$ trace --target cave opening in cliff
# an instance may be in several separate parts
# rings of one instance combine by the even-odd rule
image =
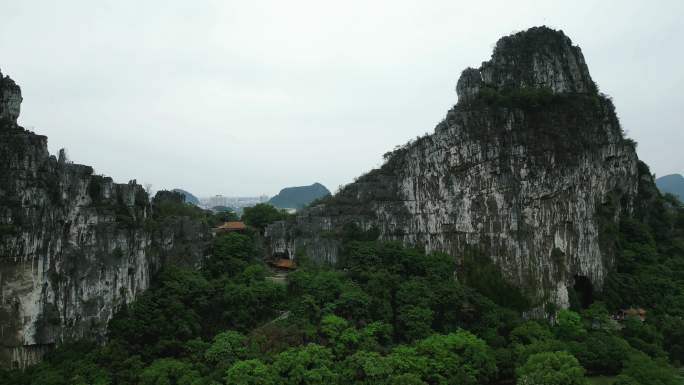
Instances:
[[[574,282],[573,288],[574,292],[575,292],[578,304],[582,309],[588,308],[592,304],[594,300],[594,295],[593,286],[590,279],[586,276],[576,275],[574,278],[575,284]]]

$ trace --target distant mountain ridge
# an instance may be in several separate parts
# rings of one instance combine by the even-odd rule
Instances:
[[[199,206],[200,202],[198,198],[189,192],[182,189],[177,188],[172,190],[173,191],[183,194],[185,198],[185,202],[193,204]]]
[[[300,209],[317,199],[330,195],[330,191],[326,187],[319,183],[314,183],[314,184],[307,186],[288,187],[283,189],[275,196],[267,202],[278,208],[291,208]]]
[[[660,177],[656,179],[656,184],[659,190],[663,193],[670,193],[678,197],[680,201],[684,202],[684,177],[680,174],[671,174]]]

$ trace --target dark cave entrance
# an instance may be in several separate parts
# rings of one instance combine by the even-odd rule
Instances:
[[[586,309],[593,303],[594,299],[593,285],[588,277],[579,275],[575,275],[574,280],[573,290],[576,296],[577,304],[582,309]]]

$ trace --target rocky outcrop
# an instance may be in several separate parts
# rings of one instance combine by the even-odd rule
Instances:
[[[580,48],[572,45],[571,40],[561,32],[557,32],[544,27],[540,27],[502,38],[498,41],[490,61],[482,63],[480,71],[484,85],[498,89],[513,88],[548,88],[555,93],[594,93],[598,90],[591,77]]]
[[[8,124],[16,124],[20,111],[20,105],[22,101],[21,91],[19,86],[14,81],[8,77],[4,77],[0,71],[0,121],[4,121]]]
[[[120,304],[133,299],[150,285],[151,278],[163,263],[171,259],[198,262],[202,255],[201,245],[207,231],[199,224],[180,217],[160,224],[151,220],[152,207],[144,189],[133,181],[126,184],[115,184],[111,178],[95,175],[91,167],[70,163],[63,152],[56,158],[48,153],[46,137],[32,133],[17,125],[22,92],[10,78],[0,76],[0,224],[0,365],[24,367],[38,361],[43,354],[56,344],[79,338],[104,340],[107,322]],[[194,248],[185,247],[184,243],[196,244]]]
[[[478,69],[466,68],[457,84],[458,102],[431,134],[386,153],[384,166],[359,178],[324,203],[301,212],[294,223],[280,222],[268,227],[266,233],[272,253],[295,258],[302,253],[318,261],[336,262],[339,253],[341,236],[350,224],[365,231],[376,231],[380,239],[395,240],[430,251],[445,251],[458,259],[466,250],[475,249],[488,256],[500,267],[504,276],[523,290],[540,307],[549,302],[568,307],[568,290],[578,277],[587,278],[599,290],[612,262],[612,248],[602,235],[602,228],[631,212],[639,181],[638,160],[632,142],[624,138],[611,100],[597,92],[581,52],[562,32],[540,27],[503,38],[498,42],[491,58]]]

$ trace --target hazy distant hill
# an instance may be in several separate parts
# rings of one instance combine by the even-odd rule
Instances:
[[[173,191],[183,194],[185,197],[185,201],[186,203],[190,203],[195,205],[199,205],[199,199],[195,196],[189,192],[182,189],[175,188],[177,189],[173,189]]]
[[[663,176],[656,179],[656,184],[660,191],[664,193],[670,193],[677,196],[680,200],[684,202],[684,177],[680,174],[672,174]]]
[[[227,206],[222,205],[218,205],[210,208],[211,211],[216,212],[220,212],[231,211],[235,212],[236,211],[234,208]]]
[[[275,196],[269,200],[269,203],[278,208],[302,208],[316,199],[329,195],[330,195],[330,191],[326,187],[319,183],[315,183],[309,186],[288,187],[283,189]]]

